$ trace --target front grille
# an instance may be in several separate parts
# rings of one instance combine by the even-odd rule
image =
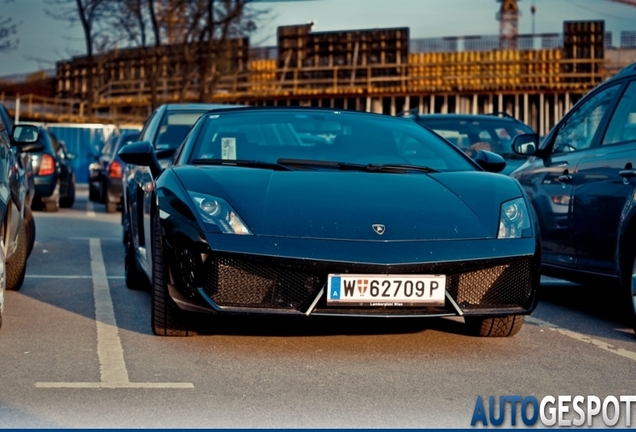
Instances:
[[[203,265],[203,276],[201,280],[205,293],[220,307],[230,307],[280,309],[294,310],[308,305],[326,283],[328,273],[360,273],[447,274],[447,291],[462,309],[469,310],[496,308],[526,308],[532,297],[534,286],[532,264],[529,258],[510,263],[475,269],[478,263],[455,263],[431,264],[400,266],[400,268],[384,269],[357,264],[304,262],[300,260],[257,259],[211,254]],[[326,307],[324,297],[317,306],[321,309]]]
[[[206,276],[204,291],[218,306],[225,307],[272,308],[279,309],[296,309],[305,301],[316,296],[318,291],[325,283],[326,279],[281,266],[260,263],[249,260],[220,256],[210,256],[203,265]]]
[[[524,307],[531,298],[533,290],[533,279],[531,271],[531,264],[529,260],[523,260],[514,263],[492,267],[450,276],[447,280],[447,289],[449,293],[462,309],[477,309],[511,307]]]

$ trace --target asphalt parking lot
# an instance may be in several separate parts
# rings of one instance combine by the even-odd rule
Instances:
[[[349,319],[213,318],[195,338],[168,338],[153,336],[150,327],[150,294],[126,289],[123,277],[123,252],[119,214],[106,214],[103,205],[88,203],[86,191],[81,191],[74,208],[53,213],[36,212],[37,236],[22,290],[7,293],[4,324],[0,332],[0,427],[73,427],[183,427],[330,427],[372,428],[469,427],[477,396],[502,395],[595,395],[599,396],[635,394],[631,380],[636,362],[636,338],[615,308],[616,296],[602,287],[584,287],[546,278],[542,284],[540,305],[514,338],[475,338],[465,334],[461,319]]]

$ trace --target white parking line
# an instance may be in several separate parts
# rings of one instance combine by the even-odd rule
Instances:
[[[92,274],[97,334],[97,352],[100,365],[100,382],[39,382],[34,385],[40,388],[194,388],[192,383],[130,383],[124,359],[122,346],[118,331],[113,305],[101,248],[101,241],[93,237],[90,241],[91,270]]]
[[[88,200],[87,203],[87,210],[86,215],[89,217],[95,217],[96,215],[95,211],[94,210],[94,205],[92,201]]]
[[[526,321],[552,330],[576,340],[593,345],[601,349],[614,354],[628,358],[632,360],[636,361],[636,352],[631,351],[620,348],[616,348],[612,345],[599,339],[595,339],[583,334],[573,331],[565,329],[543,320],[531,316],[527,316]]]

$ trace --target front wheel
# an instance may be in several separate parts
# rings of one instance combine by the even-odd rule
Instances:
[[[166,280],[169,276],[163,260],[162,245],[159,217],[157,212],[154,217],[153,224],[153,246],[152,250],[153,264],[151,296],[151,322],[153,331],[155,335],[166,336],[193,336],[197,333],[191,329],[184,312],[179,309],[169,295]]]
[[[509,337],[513,336],[519,332],[524,321],[524,316],[520,315],[510,315],[507,316],[483,318],[479,317],[466,317],[465,320],[471,334],[482,337]]]

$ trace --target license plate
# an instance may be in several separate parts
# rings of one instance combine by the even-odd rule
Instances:
[[[444,305],[445,299],[446,275],[380,275],[330,274],[328,278],[328,289],[327,303],[331,305],[388,306],[434,305]]]

